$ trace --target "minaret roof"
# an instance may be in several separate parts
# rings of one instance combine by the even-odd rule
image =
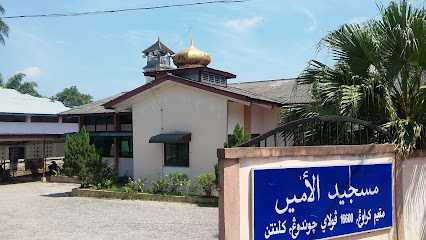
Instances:
[[[152,45],[146,49],[142,51],[144,53],[148,55],[151,52],[155,52],[153,51],[158,50],[163,53],[167,53],[174,54],[174,52],[161,42],[159,36],[157,41]]]

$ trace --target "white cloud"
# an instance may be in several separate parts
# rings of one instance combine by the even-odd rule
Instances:
[[[356,17],[351,19],[347,22],[350,24],[361,24],[368,21],[368,18],[366,17]]]
[[[35,78],[40,76],[41,75],[41,71],[39,67],[28,67],[21,71],[19,71],[17,72],[23,73],[29,78]]]
[[[309,32],[312,32],[317,29],[317,20],[314,14],[309,10],[305,8],[298,8],[297,10],[304,15],[310,20],[311,20],[311,24],[305,29]]]
[[[255,27],[261,23],[263,19],[263,17],[257,16],[256,17],[244,19],[241,19],[231,20],[224,23],[224,26],[233,30],[240,32],[245,32]]]

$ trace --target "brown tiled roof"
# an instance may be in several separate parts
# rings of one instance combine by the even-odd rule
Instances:
[[[174,53],[174,52],[161,42],[159,38],[158,41],[146,49],[142,51],[143,53],[148,54],[150,53],[148,52],[154,52],[155,50],[159,50],[165,53],[175,54]]]
[[[114,113],[114,109],[107,109],[103,107],[103,103],[104,104],[126,93],[127,92],[123,92],[118,94],[99,100],[83,105],[75,107],[69,110],[59,113],[59,115],[82,115],[97,114]],[[125,112],[131,112],[129,111],[122,111]]]
[[[296,104],[311,103],[311,86],[307,85],[298,85],[296,88],[296,79],[279,79],[277,80],[270,80],[264,81],[248,82],[229,84],[226,90],[241,94],[246,95],[252,98],[259,98],[257,99],[272,101],[283,105]]]
[[[149,89],[154,86],[168,80],[187,85],[193,87],[223,95],[232,98],[243,101],[251,102],[269,105],[277,105],[279,106],[292,104],[307,103],[311,102],[310,93],[310,86],[300,86],[295,89],[296,79],[285,79],[264,81],[229,84],[227,87],[192,81],[184,78],[169,74],[161,78],[137,88],[104,104],[105,108],[111,108],[118,103],[123,101]]]

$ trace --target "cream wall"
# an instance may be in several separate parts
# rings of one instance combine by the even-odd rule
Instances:
[[[405,239],[414,240],[421,240],[426,239],[426,157],[418,158],[409,158],[403,161],[403,205],[404,227],[404,231]]]
[[[259,105],[253,104],[249,107],[251,107],[251,134],[262,134],[277,127],[278,122],[279,118],[280,109],[279,107],[273,108],[269,108]],[[244,126],[244,105],[240,103],[232,102],[228,102],[228,134],[232,134],[234,129],[237,122],[242,126]],[[267,139],[267,146],[273,146],[275,140],[271,137]],[[261,142],[262,146],[265,143]]]
[[[137,178],[141,177],[148,178],[148,182],[170,172],[185,172],[191,178],[204,173],[214,173],[214,165],[217,161],[216,149],[222,147],[226,139],[226,130],[227,101],[224,97],[200,90],[175,83],[168,83],[167,85],[160,88],[149,90],[142,93],[132,106],[133,118],[133,136],[134,140],[133,144],[134,154],[133,161],[134,177]],[[163,133],[169,133],[175,131],[182,131],[192,133],[191,137],[192,139],[189,143],[189,167],[184,167],[180,168],[163,166],[164,158],[163,143],[149,143],[149,139],[153,136]]]
[[[228,131],[227,129],[228,134],[232,134],[235,127],[237,123],[242,127],[244,127],[244,105],[240,103],[229,101],[228,104]]]
[[[133,158],[119,158],[119,166],[118,175],[121,176],[133,176]],[[102,157],[102,160],[105,164],[114,166],[114,157]]]

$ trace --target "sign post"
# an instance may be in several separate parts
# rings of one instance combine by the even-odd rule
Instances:
[[[252,239],[326,239],[388,228],[392,227],[392,164],[383,164],[297,168],[252,169]]]

